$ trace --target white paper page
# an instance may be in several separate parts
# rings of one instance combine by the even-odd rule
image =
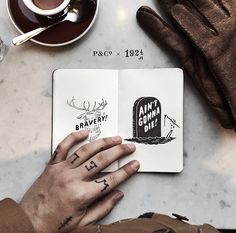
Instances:
[[[72,132],[88,128],[91,132],[89,138],[90,141],[104,137],[116,136],[118,132],[117,126],[118,118],[118,72],[114,70],[72,70],[56,70],[53,75],[53,150],[55,150],[60,141],[66,136]],[[118,167],[118,162],[115,163],[104,171],[115,171]],[[88,140],[84,143],[88,143]]]
[[[119,134],[125,139],[132,139],[135,144],[137,149],[134,154],[119,161],[119,167],[131,160],[136,159],[140,161],[141,165],[140,172],[180,172],[183,168],[183,73],[181,69],[155,69],[153,70],[123,70],[119,72],[119,85],[118,110],[119,114],[118,123]]]

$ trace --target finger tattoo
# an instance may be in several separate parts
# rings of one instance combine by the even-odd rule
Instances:
[[[69,224],[69,222],[71,222],[73,218],[71,215],[70,217],[66,218],[61,224],[58,228],[58,230],[60,230]]]
[[[108,184],[106,179],[104,179],[100,181],[96,180],[95,179],[95,183],[103,183],[104,185],[103,189],[100,191],[103,192],[109,187],[109,184]]]
[[[58,153],[59,152],[55,151],[54,152],[52,155],[52,161],[55,161],[56,158]]]
[[[81,157],[77,156],[79,155],[75,153],[73,155],[75,156],[74,160],[70,162],[73,164],[74,164],[75,161]]]
[[[90,164],[90,166],[86,165],[85,168],[89,171],[95,168],[97,168],[97,166],[95,162],[93,161],[91,161]]]

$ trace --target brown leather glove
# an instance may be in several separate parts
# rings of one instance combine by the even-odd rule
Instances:
[[[172,9],[172,15],[183,30],[201,51],[204,55],[210,68],[222,90],[228,102],[234,117],[234,125],[236,129],[236,0],[222,0],[218,1],[208,0],[190,0],[194,3],[192,7],[188,7],[185,3],[175,5]]]
[[[186,36],[182,31],[175,29],[169,25],[162,19],[150,8],[145,5],[138,10],[137,15],[137,19],[142,28],[157,42],[161,43],[175,54],[179,60],[184,69],[187,73],[192,79],[202,95],[207,101],[216,114],[217,117],[224,128],[233,128],[234,122],[231,111],[228,104],[225,99],[214,77],[208,67],[205,59],[202,55],[200,51],[194,45]],[[171,15],[171,10],[177,3],[182,1],[186,2],[188,0],[159,0],[158,2],[168,18],[175,26],[175,21]]]
[[[150,218],[146,218],[130,219],[124,220],[108,225],[96,225],[84,227],[70,233],[138,233],[193,233],[220,233],[215,228],[210,225],[206,224],[202,225],[192,225],[182,221],[179,219],[172,218],[168,216],[159,214],[155,214]]]

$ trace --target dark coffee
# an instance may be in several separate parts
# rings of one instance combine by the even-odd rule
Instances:
[[[57,7],[62,4],[64,0],[33,0],[33,3],[38,7],[44,10],[48,10],[53,9]]]

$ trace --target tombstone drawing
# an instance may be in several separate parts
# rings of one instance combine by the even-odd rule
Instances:
[[[133,110],[133,136],[136,137],[161,137],[161,105],[158,99],[153,97],[141,97],[134,103]]]
[[[162,134],[162,109],[160,101],[157,98],[153,97],[141,97],[135,101],[133,108],[133,138],[127,139],[125,140],[130,141],[146,144],[164,144],[169,142],[175,139],[175,137],[171,137],[173,130],[171,127],[171,133],[168,133],[168,135],[163,137]],[[174,119],[173,121],[173,125],[175,123]],[[178,127],[177,123],[175,125]],[[165,116],[165,120],[166,122],[166,118]]]

